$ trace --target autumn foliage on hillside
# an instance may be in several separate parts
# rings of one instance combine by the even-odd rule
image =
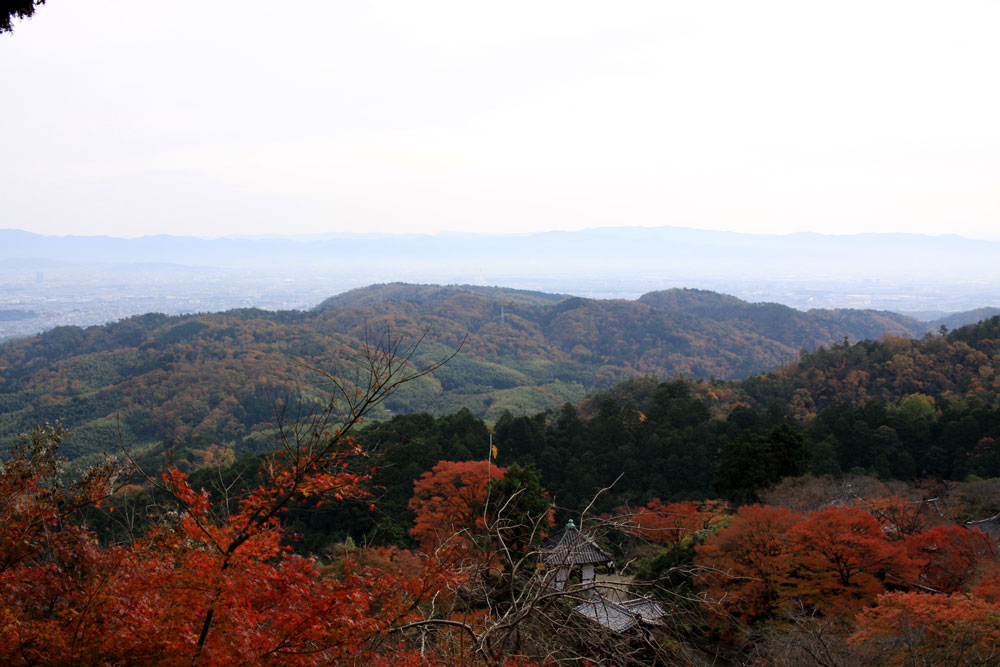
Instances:
[[[993,664],[997,657],[996,644],[1000,607],[983,581],[994,582],[998,571],[996,546],[980,531],[942,524],[906,536],[879,522],[871,513],[856,507],[836,507],[804,512],[763,505],[739,507],[727,525],[698,546],[695,561],[704,609],[725,642],[743,647],[761,628],[787,637],[777,644],[788,654],[777,664],[795,664],[821,645],[819,638],[833,639],[854,652],[852,660],[875,660],[877,664],[934,665]],[[812,642],[802,654],[804,639]]]
[[[274,438],[281,448],[266,456],[256,479],[228,485],[221,500],[213,500],[207,490],[193,488],[184,473],[173,467],[146,480],[171,500],[171,508],[124,543],[102,544],[82,519],[80,509],[106,501],[117,489],[121,468],[111,459],[69,484],[56,451],[64,435],[60,427],[38,428],[0,466],[0,662],[7,664],[348,664],[383,658],[384,647],[406,638],[393,633],[423,619],[423,604],[457,582],[461,574],[444,562],[424,554],[378,549],[343,554],[330,563],[291,553],[282,516],[293,503],[328,504],[366,496],[371,464],[351,434],[371,407],[425,370],[412,371],[387,338],[368,349],[353,384],[331,378],[334,394],[325,408],[291,421],[278,412]],[[432,650],[410,664],[435,664]]]
[[[645,506],[637,510],[631,517],[631,521],[634,526],[634,533],[654,543],[669,546],[678,545],[685,539],[699,531],[709,529],[711,525],[725,515],[726,503],[719,501],[700,502],[690,501],[663,503],[659,498],[655,498]]]
[[[56,452],[62,433],[56,426],[38,430],[12,451],[0,472],[0,660],[5,664],[347,664],[435,666],[449,664],[531,665],[588,659],[622,665],[641,658],[648,664],[688,664],[705,650],[726,655],[731,664],[749,664],[765,654],[773,664],[800,664],[822,637],[844,655],[881,664],[993,665],[1000,636],[1000,571],[995,544],[981,532],[955,525],[941,512],[926,516],[909,508],[925,504],[891,496],[863,497],[810,510],[756,504],[733,508],[721,502],[651,502],[614,525],[646,540],[646,549],[692,554],[690,563],[674,565],[693,576],[693,588],[673,589],[661,583],[655,594],[676,616],[655,635],[620,636],[589,626],[571,610],[589,595],[587,588],[553,592],[535,566],[549,514],[535,471],[514,466],[504,470],[489,462],[441,462],[414,484],[415,534],[422,542],[418,551],[391,547],[349,548],[326,559],[290,553],[282,509],[293,499],[323,504],[367,495],[365,454],[347,434],[315,429],[314,421],[304,428],[287,424],[286,451],[274,453],[261,473],[263,479],[220,505],[173,468],[153,479],[175,500],[174,509],[129,543],[102,544],[80,519],[82,506],[106,503],[121,481],[111,460],[70,485],[61,473]]]
[[[478,415],[497,420],[505,410],[520,414],[552,409],[623,380],[647,375],[740,378],[791,362],[801,350],[834,343],[847,334],[856,340],[883,334],[918,335],[923,332],[918,322],[886,313],[834,311],[802,313],[778,304],[751,304],[723,295],[684,290],[650,294],[638,301],[598,300],[426,286],[374,286],[351,298],[346,294],[311,312],[269,312],[252,309],[184,316],[149,314],[90,328],[62,327],[0,347],[0,437],[8,439],[38,423],[61,419],[75,430],[63,453],[72,458],[99,451],[101,442],[114,439],[118,425],[138,442],[181,441],[202,435],[222,443],[246,440],[270,424],[269,396],[293,395],[320,400],[323,392],[305,367],[342,364],[356,353],[367,329],[390,326],[401,336],[415,340],[432,328],[435,342],[423,352],[439,358],[462,347],[453,362],[399,392],[387,405],[396,413],[424,411],[442,415],[466,406]],[[840,382],[838,372],[824,370],[822,377]]]
[[[119,494],[129,467],[109,459],[70,482],[57,451],[65,433],[60,426],[38,428],[0,464],[0,664],[367,664],[434,665],[485,662],[498,665],[530,665],[522,654],[509,649],[498,653],[476,638],[489,612],[468,606],[469,581],[478,582],[476,565],[429,540],[421,552],[391,547],[347,548],[324,559],[291,551],[295,538],[282,520],[290,509],[368,499],[373,461],[353,436],[368,411],[399,387],[431,371],[435,366],[416,367],[386,336],[368,348],[351,382],[326,374],[333,394],[324,408],[291,418],[277,409],[272,436],[277,447],[255,465],[256,479],[233,476],[213,490],[193,486],[186,474],[174,466],[154,475],[138,472],[166,504],[121,542],[102,542],[86,521],[84,509],[108,503],[109,512],[119,508],[127,525],[137,516]],[[486,512],[491,491],[506,499],[503,508],[524,507],[525,490],[544,504],[535,473],[518,468],[513,476],[521,480],[515,488],[501,487],[503,471],[491,465],[440,464],[436,473],[459,472],[447,481],[457,496],[426,498],[417,518],[433,518],[459,537],[454,543],[482,546],[472,535],[486,529],[476,512]],[[422,641],[418,652],[411,643],[410,628],[438,629],[431,646]],[[504,511],[495,508],[487,513],[496,522]]]
[[[756,378],[745,387],[755,399],[767,401],[780,396],[800,415],[815,413],[830,405],[845,404],[860,406],[872,401],[893,402],[914,394],[971,400],[989,405],[1000,393],[1000,319],[995,317],[975,325],[967,326],[943,336],[926,336],[919,340],[895,335],[887,335],[853,344],[842,343],[802,353],[796,362]]]
[[[888,340],[822,350],[785,374],[718,389],[685,381],[632,383],[621,396],[604,394],[585,406],[524,417],[504,413],[491,432],[467,410],[449,416],[401,415],[364,431],[362,416],[406,379],[427,379],[419,359],[375,355],[357,383],[326,375],[338,399],[295,419],[277,405],[267,435],[273,447],[264,454],[235,462],[230,451],[207,442],[198,456],[220,467],[190,475],[178,464],[127,481],[110,458],[76,479],[65,474],[58,455],[64,432],[55,426],[37,429],[0,464],[0,664],[528,664],[536,660],[622,664],[712,664],[705,656],[722,656],[729,664],[809,664],[992,665],[999,661],[1000,565],[994,540],[965,522],[997,513],[997,480],[983,479],[1000,473],[1000,420],[993,399],[994,338],[971,338],[965,331],[920,342]],[[632,634],[605,631],[573,610],[593,603],[593,590],[572,577],[566,591],[552,592],[541,555],[555,512],[575,519],[586,506],[586,526],[624,569],[599,575],[615,579],[616,595],[648,596],[668,611],[669,621]],[[857,401],[807,408],[796,384],[822,372],[840,398],[855,390]],[[791,410],[751,405],[792,388]],[[93,521],[97,507],[129,530],[104,532]],[[46,386],[76,390],[35,360]],[[935,376],[926,357],[937,353],[956,362]],[[209,335],[211,326],[163,333],[164,337]],[[128,502],[139,497],[157,499],[141,517]],[[321,536],[304,549],[299,526],[307,526]],[[326,523],[306,520],[332,508],[344,509]],[[181,412],[190,395],[168,399]],[[96,383],[104,366],[89,366]],[[895,399],[872,399],[871,390]]]
[[[321,504],[364,494],[365,473],[356,471],[353,461],[364,454],[343,431],[312,430],[331,425],[326,418],[285,430],[287,451],[275,454],[257,487],[221,507],[210,503],[207,492],[193,490],[182,472],[170,468],[157,481],[176,500],[176,509],[130,544],[102,545],[74,513],[85,504],[100,502],[113,492],[116,479],[111,466],[97,469],[72,486],[63,486],[55,450],[63,433],[57,428],[39,429],[3,463],[0,486],[4,519],[0,525],[0,661],[11,664],[248,664],[271,660],[286,664],[324,664],[356,660],[372,641],[394,627],[418,617],[418,604],[448,584],[453,574],[431,558],[405,558],[403,567],[380,566],[348,557],[340,564],[337,576],[321,576],[316,559],[289,554],[279,515],[291,500],[307,498]]]

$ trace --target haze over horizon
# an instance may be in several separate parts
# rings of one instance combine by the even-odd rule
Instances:
[[[369,230],[318,232],[283,233],[278,231],[254,233],[233,232],[225,233],[195,233],[185,234],[159,231],[136,233],[86,233],[74,231],[58,232],[35,232],[25,229],[9,227],[0,227],[0,231],[24,232],[52,237],[102,237],[127,240],[161,237],[188,238],[203,240],[241,239],[247,240],[283,239],[308,241],[327,240],[342,237],[404,237],[409,236],[438,237],[487,237],[516,238],[556,232],[593,232],[616,230],[676,230],[681,231],[730,233],[754,237],[784,237],[805,236],[858,237],[893,236],[939,238],[955,238],[976,241],[1000,242],[1000,234],[992,237],[975,237],[949,231],[933,233],[884,231],[814,231],[810,230],[779,232],[743,231],[701,227],[687,227],[679,225],[597,225],[574,230],[546,229],[523,231],[484,230],[388,231]]]
[[[0,121],[9,130],[0,137],[0,226],[46,234],[185,235],[481,232],[514,233],[624,226],[710,229],[758,234],[900,232],[1000,239],[1000,89],[990,84],[1000,55],[1000,5],[982,0],[949,5],[927,2],[842,2],[834,8],[785,0],[745,3],[636,2],[613,7],[597,2],[507,3],[491,7],[459,2],[298,3],[283,13],[262,2],[119,3],[108,0],[50,0],[0,41]]]

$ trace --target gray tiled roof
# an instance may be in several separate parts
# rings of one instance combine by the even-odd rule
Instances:
[[[659,624],[661,618],[666,616],[666,612],[660,604],[650,598],[641,597],[622,602],[621,606],[633,613],[638,615],[642,621],[648,623]]]
[[[573,611],[615,632],[622,633],[639,623],[639,616],[618,605],[602,598],[597,599],[582,603],[576,606]]]
[[[590,538],[581,534],[571,521],[563,530],[549,538],[545,544],[543,552],[543,560],[548,567],[556,567],[563,565],[603,564],[612,561],[611,556],[603,550]]]
[[[620,603],[615,603],[596,594],[592,600],[577,605],[573,611],[605,627],[614,632],[621,633],[626,631],[639,624],[648,624],[659,625],[661,618],[667,614],[659,604],[648,598],[637,598]]]
[[[965,524],[968,528],[977,528],[983,532],[993,540],[1000,540],[1000,514],[989,518],[977,521],[972,521]]]

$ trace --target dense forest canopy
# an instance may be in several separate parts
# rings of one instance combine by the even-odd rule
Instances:
[[[324,393],[321,379],[310,367],[345,373],[364,338],[388,329],[404,346],[422,339],[415,363],[459,353],[444,367],[397,392],[374,416],[419,412],[445,416],[467,406],[475,415],[494,421],[507,412],[521,416],[554,409],[631,377],[739,378],[777,366],[821,345],[884,335],[924,335],[926,327],[907,317],[871,311],[798,311],[775,304],[750,304],[731,297],[697,290],[673,290],[648,294],[636,301],[602,301],[499,288],[391,284],[357,290],[335,297],[311,312],[245,310],[186,316],[142,315],[95,328],[59,327],[41,335],[0,345],[0,436],[8,440],[38,423],[61,418],[73,430],[64,450],[71,458],[92,454],[120,439],[140,444],[175,443],[206,437],[233,446],[260,447],[259,434],[272,420],[272,402],[289,396],[310,403]]]
[[[497,465],[533,466],[557,506],[560,520],[588,506],[598,490],[611,486],[592,506],[606,512],[621,504],[641,506],[656,497],[671,502],[722,497],[734,502],[756,502],[784,477],[806,474],[821,476],[867,475],[886,480],[974,480],[1000,476],[1000,414],[996,406],[996,373],[1000,320],[994,319],[941,336],[915,340],[892,337],[820,349],[775,372],[736,382],[712,382],[678,378],[665,383],[646,376],[618,384],[581,402],[531,414],[502,413],[492,426],[466,408],[441,416],[418,412],[396,415],[366,426],[357,437],[380,463],[373,479],[379,501],[375,515],[349,502],[328,513],[306,513],[294,519],[310,550],[344,538],[400,546],[413,546],[406,529],[414,520],[408,504],[413,481],[440,461],[481,461],[494,445]],[[231,444],[215,434],[169,440],[173,464],[192,471],[209,464],[247,466],[247,457],[268,447],[266,431]],[[162,464],[165,455],[152,453],[147,459]],[[268,422],[261,401],[261,429]]]

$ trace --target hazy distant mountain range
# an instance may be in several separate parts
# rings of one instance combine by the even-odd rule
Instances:
[[[937,328],[943,326],[947,329],[955,329],[969,324],[973,324],[1000,314],[1000,308],[992,307],[986,307],[958,313],[956,313],[930,321],[929,323],[932,327]]]
[[[18,230],[0,230],[0,261],[23,259],[73,262],[158,263],[239,268],[257,267],[326,269],[336,265],[367,271],[373,268],[454,271],[558,273],[568,271],[588,271],[600,273],[650,271],[673,276],[751,275],[774,278],[791,276],[877,279],[946,277],[950,280],[992,281],[1000,277],[1000,243],[972,240],[952,235],[932,236],[899,234],[823,235],[818,234],[756,235],[675,227],[613,227],[578,231],[504,235],[448,233],[433,235],[349,234],[294,236],[203,238],[161,235],[129,239],[100,236],[44,236]]]
[[[753,235],[670,227],[635,227],[498,235],[462,234],[416,235],[359,234],[210,238],[159,235],[130,239],[95,236],[44,236],[17,230],[0,230],[0,309],[32,312],[33,318],[0,320],[0,340],[37,333],[59,325],[90,326],[148,312],[179,314],[256,307],[272,310],[309,308],[331,295],[364,285],[389,282],[492,285],[600,299],[633,298],[671,288],[695,288],[733,295],[745,301],[779,303],[802,310],[851,308],[895,311],[951,328],[979,319],[1000,305],[1000,244],[956,237],[897,234],[843,235]]]

